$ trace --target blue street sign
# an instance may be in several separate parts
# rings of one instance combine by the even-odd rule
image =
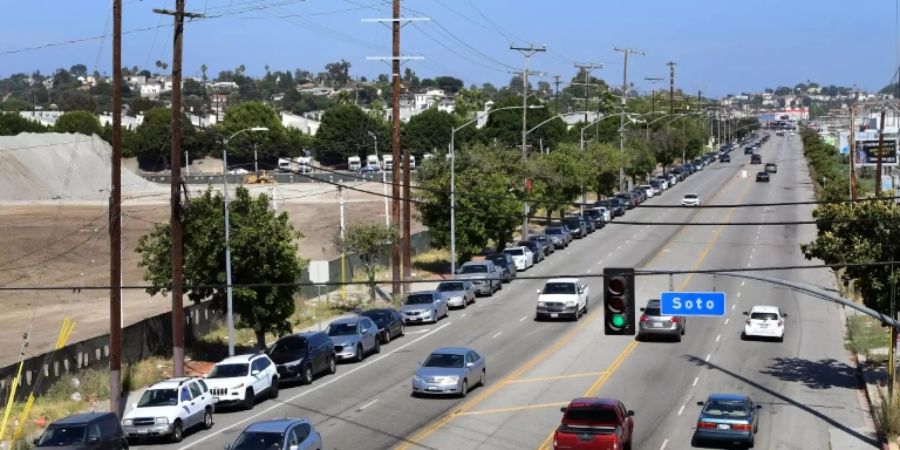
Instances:
[[[691,316],[716,316],[721,317],[726,315],[726,296],[724,292],[661,292],[660,296],[661,312],[664,315]]]

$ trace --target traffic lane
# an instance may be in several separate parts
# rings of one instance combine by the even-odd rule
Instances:
[[[300,387],[283,391],[283,396],[296,395],[292,392],[296,389],[300,390],[299,395],[307,396],[311,399],[304,399],[304,404],[309,404],[317,411],[322,411],[323,420],[331,420],[339,422],[340,413],[352,409],[357,402],[353,401],[357,398],[369,398],[373,396],[368,394],[375,394],[398,384],[407,385],[410,374],[401,374],[398,380],[384,375],[381,370],[371,374],[370,378],[378,380],[383,380],[387,383],[375,383],[363,384],[363,386],[370,386],[369,389],[362,388],[362,392],[355,392],[353,396],[342,395],[349,391],[341,385],[344,384],[351,384],[354,389],[359,389],[359,383],[340,380],[330,385],[317,390],[310,394],[305,394],[304,388]],[[229,422],[240,427],[249,422],[246,418],[251,417],[255,420],[262,417],[255,414],[255,412],[241,413],[223,414],[217,415],[217,421],[220,425],[223,431],[220,435],[232,434],[238,431],[228,428]],[[616,230],[611,230],[604,234],[612,235],[608,241],[611,245],[622,240],[616,238]],[[203,433],[199,433],[190,437],[187,441],[189,446],[194,440],[203,439]],[[649,215],[651,213],[642,210],[629,212],[631,216]],[[538,336],[534,339],[539,342],[545,342],[553,336]],[[279,410],[269,411],[273,417],[283,416],[283,412]],[[395,402],[387,400],[378,402],[381,406],[385,405],[394,406]],[[403,362],[414,364],[415,359],[421,360],[423,356],[412,357],[413,361],[408,360]],[[426,354],[431,348],[426,347],[421,349],[420,355]],[[491,315],[486,312],[481,312],[478,317],[483,317],[487,318]],[[528,312],[532,312],[533,305],[529,304],[524,307]],[[316,408],[320,403],[329,406],[328,411],[324,408]],[[413,417],[422,417],[421,410],[417,410]],[[514,288],[524,283],[517,282],[509,286]],[[216,438],[223,443],[229,441],[225,438],[221,437]],[[343,437],[348,435],[352,436],[354,433],[342,433],[338,436]],[[345,404],[340,400],[345,398],[349,399],[349,404]],[[537,267],[546,267],[553,259],[545,263]],[[352,366],[342,365],[338,372],[343,371],[345,367],[350,367]],[[602,230],[601,233],[595,233],[592,237],[597,236],[598,238],[603,234]],[[578,245],[566,253],[571,253],[578,248]],[[489,318],[488,323],[494,323],[497,321]],[[394,373],[393,369],[387,369],[388,374]],[[353,376],[356,377],[363,374],[354,372]],[[373,371],[375,370],[367,366],[366,371]],[[476,329],[481,328],[478,324],[470,324],[475,326]],[[696,180],[702,180],[706,177],[697,177]],[[285,406],[284,410],[290,410],[290,406]],[[212,439],[204,439],[204,444]],[[500,311],[499,314],[505,314],[507,311]],[[390,367],[394,367],[397,363],[392,363]],[[407,421],[407,423],[412,423],[414,427],[414,421]],[[525,287],[525,292],[532,290]],[[312,399],[315,397],[322,397],[322,399]],[[315,389],[316,385],[314,384],[311,389]],[[539,334],[539,330],[532,333]],[[501,373],[503,372],[501,363]],[[324,425],[324,421],[319,423]],[[600,246],[602,249],[603,241]],[[581,252],[586,251],[582,248]],[[576,255],[580,252],[575,251]],[[621,246],[619,242],[617,247]],[[212,433],[216,433],[215,429]],[[494,365],[491,367],[498,367]]]
[[[464,416],[463,414],[468,415],[468,411],[460,413],[458,409],[456,414],[449,418],[445,417],[442,422],[438,423],[438,427],[433,426],[427,429],[422,433],[418,433],[410,438],[409,443],[413,443],[420,444],[424,447],[431,447],[436,442],[443,444],[450,445],[454,440],[455,431],[459,429],[471,429],[462,424],[460,428],[454,428],[451,426],[446,426],[449,422]],[[627,265],[637,265],[641,260],[647,258],[630,250],[622,254],[620,259],[615,263],[623,263]],[[686,220],[691,215],[695,214],[697,210],[688,208],[675,208],[660,214],[662,215],[675,214],[677,220]],[[719,186],[710,186],[712,192],[716,192],[718,188],[723,183],[732,177],[733,173],[722,172],[717,175],[711,175],[710,180],[718,180],[711,183],[717,183]],[[512,438],[496,441],[489,441],[488,445],[501,445],[502,442],[515,442],[522,437],[518,432]],[[522,401],[525,399],[519,398],[517,399],[526,405],[526,410],[535,409],[534,406],[547,406],[535,402],[534,400],[530,401]],[[676,191],[670,191],[668,197],[669,201],[677,201],[681,198],[674,198],[670,195],[678,193]],[[691,189],[690,184],[685,183],[681,185],[683,189]],[[498,433],[495,429],[492,433],[485,433],[485,436],[492,436]],[[438,428],[445,428],[438,433],[435,433]],[[541,363],[542,368],[549,366]],[[434,432],[437,436],[429,437]],[[661,247],[657,245],[656,247],[657,251]],[[480,404],[478,410],[483,410]],[[486,430],[492,429],[489,425]],[[602,260],[597,262],[602,265]],[[597,300],[599,303],[599,297],[595,297]],[[471,414],[474,415],[484,415],[482,414]],[[663,197],[658,200],[662,201]],[[603,348],[604,351],[609,349]],[[595,354],[592,358],[596,358]],[[512,429],[508,427],[504,429]],[[517,407],[510,407],[514,409]]]

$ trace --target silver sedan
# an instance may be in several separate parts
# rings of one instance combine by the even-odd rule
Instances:
[[[475,285],[468,281],[443,281],[437,286],[436,290],[442,294],[447,303],[447,307],[460,308],[465,308],[470,304],[476,301]]]
[[[415,372],[412,382],[412,395],[445,395],[450,394],[465,397],[471,387],[478,385],[484,385],[486,377],[486,363],[484,357],[472,349],[460,347],[447,347],[434,350]]]

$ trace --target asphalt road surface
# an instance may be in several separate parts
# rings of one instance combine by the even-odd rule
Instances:
[[[278,401],[266,400],[251,411],[217,412],[213,429],[188,434],[182,444],[152,444],[165,449],[221,448],[251,422],[294,415],[310,418],[323,437],[325,449],[519,449],[552,447],[552,433],[560,418],[559,408],[575,397],[587,395],[620,398],[635,414],[635,449],[689,449],[700,400],[714,392],[744,392],[763,405],[756,448],[825,449],[836,435],[860,449],[872,445],[852,368],[843,346],[841,309],[769,284],[705,275],[639,277],[636,282],[639,305],[671,286],[679,290],[721,290],[729,296],[725,318],[694,318],[687,322],[687,334],[681,343],[639,342],[632,338],[603,336],[601,278],[587,278],[591,294],[590,313],[578,322],[534,322],[536,292],[544,280],[519,280],[436,324],[408,328],[408,335],[392,342],[361,363],[340,365],[336,375],[321,377],[310,386],[284,387]],[[535,276],[599,275],[606,266],[661,268],[736,268],[808,264],[798,246],[815,236],[814,225],[728,226],[610,225],[523,273]],[[648,203],[677,205],[684,193],[698,193],[705,205],[809,200],[814,197],[799,139],[773,137],[760,151],[764,162],[777,162],[780,168],[769,183],[755,183],[755,173],[763,167],[749,165],[749,157],[733,151],[731,164],[714,163]],[[467,346],[477,350],[487,358],[488,384],[472,390],[467,398],[413,398],[410,394],[411,374],[432,349],[442,346]],[[763,222],[810,220],[812,206],[696,209],[688,208],[638,208],[629,212],[624,220],[650,222]],[[740,340],[744,315],[754,304],[776,304],[788,313],[784,343]],[[767,275],[831,287],[834,278],[823,270],[777,271]]]

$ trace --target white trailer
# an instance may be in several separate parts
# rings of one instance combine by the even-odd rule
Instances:
[[[303,156],[305,157],[298,157],[293,160],[295,164],[294,170],[299,173],[308,173],[312,172],[312,157]]]
[[[380,167],[381,165],[378,155],[368,155],[366,161],[366,165],[369,167]]]
[[[359,156],[351,156],[349,157],[348,158],[348,163],[347,167],[349,171],[353,171],[354,172],[359,171],[361,168],[361,160]]]
[[[393,166],[393,159],[392,155],[384,155],[382,158],[382,168],[385,172],[386,171],[392,170]]]

